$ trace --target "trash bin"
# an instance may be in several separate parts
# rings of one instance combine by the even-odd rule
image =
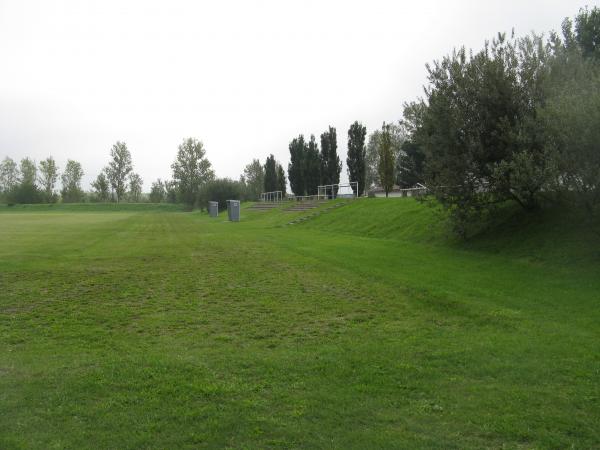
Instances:
[[[209,201],[209,213],[210,217],[218,217],[219,206],[218,202],[214,201]]]
[[[240,201],[238,200],[227,200],[227,203],[228,217],[230,221],[239,222],[240,218]]]

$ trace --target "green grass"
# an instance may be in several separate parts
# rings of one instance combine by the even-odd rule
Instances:
[[[357,201],[300,224],[285,225],[303,213],[242,211],[242,223],[231,223],[196,212],[134,211],[24,210],[0,215],[0,448],[505,448],[596,448],[600,439],[600,239],[573,218],[557,215],[531,220],[524,229],[509,220],[493,233],[462,244],[448,236],[437,212],[410,199],[371,199]]]
[[[169,212],[183,211],[182,205],[163,203],[158,204],[148,203],[56,203],[54,204],[22,204],[8,205],[4,204],[0,205],[0,213],[7,212],[24,212],[28,213],[37,212],[134,212],[151,211],[156,212],[160,211],[165,212]]]

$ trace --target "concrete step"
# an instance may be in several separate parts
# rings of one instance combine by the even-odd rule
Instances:
[[[277,208],[281,205],[278,203],[257,203],[248,208],[248,209],[255,210],[260,210],[264,211],[267,210],[271,210],[275,208]]]
[[[303,202],[301,203],[299,202],[294,204],[285,210],[286,211],[292,212],[297,211],[306,211],[311,210],[316,208],[320,205],[319,204],[315,202]]]
[[[302,223],[306,221],[314,218],[320,215],[345,205],[345,202],[337,203],[326,208],[298,218],[286,224],[291,225]],[[290,212],[290,209],[286,210]]]

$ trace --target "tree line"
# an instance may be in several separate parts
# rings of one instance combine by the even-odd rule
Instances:
[[[84,174],[81,163],[73,160],[68,160],[62,173],[52,155],[38,164],[30,158],[23,158],[19,164],[8,156],[0,163],[0,201],[10,204],[41,203],[53,203],[57,202],[72,203],[88,201],[95,202],[137,202],[141,201],[181,203],[189,209],[197,207],[204,208],[207,200],[217,200],[223,208],[227,199],[256,200],[263,191],[286,191],[286,179],[283,167],[271,154],[263,166],[256,160],[247,166],[239,181],[226,178],[216,178],[202,142],[194,138],[187,138],[180,144],[174,161],[171,166],[172,180],[158,179],[152,183],[148,196],[142,194],[143,180],[133,169],[131,154],[125,142],[116,142],[111,148],[109,162],[91,183],[92,191],[84,192],[81,185]],[[63,187],[58,189],[59,179]]]
[[[428,80],[424,98],[405,105],[402,123],[407,139],[406,150],[415,149],[423,155],[423,179],[432,195],[449,213],[456,232],[467,237],[471,225],[480,223],[495,212],[501,205],[514,204],[526,211],[533,211],[558,205],[576,205],[594,221],[600,208],[600,31],[600,8],[581,9],[574,20],[564,19],[561,33],[553,32],[546,37],[535,34],[522,38],[500,34],[476,54],[462,48],[427,66]]]
[[[65,202],[80,202],[84,194],[81,188],[81,180],[83,173],[81,164],[73,160],[68,160],[62,173],[59,178],[59,169],[54,159],[49,157],[37,164],[30,158],[24,158],[18,163],[6,156],[0,164],[0,198],[7,203],[53,203],[61,199]],[[60,177],[63,186],[58,193],[57,184]]]
[[[117,141],[110,149],[108,163],[91,183],[92,190],[84,193],[81,184],[84,173],[81,163],[69,159],[61,175],[54,158],[50,157],[37,164],[30,158],[25,158],[18,164],[7,156],[0,164],[0,199],[7,203],[53,203],[59,201],[67,203],[88,201],[95,202],[130,202],[149,201],[155,203],[167,202],[184,204],[188,209],[203,208],[208,200],[217,200],[223,208],[227,199],[258,200],[263,192],[281,191],[286,196],[288,178],[292,192],[299,196],[316,194],[318,185],[339,184],[342,165],[337,152],[337,133],[335,128],[330,126],[320,137],[320,147],[313,134],[307,142],[302,134],[289,143],[290,158],[287,177],[284,167],[271,153],[262,164],[257,158],[246,166],[239,180],[216,177],[202,142],[194,138],[187,138],[179,145],[175,160],[171,166],[172,176],[170,180],[158,179],[151,183],[149,195],[142,194],[143,179],[134,171],[131,154],[125,142]],[[358,182],[359,196],[385,178],[379,174],[387,173],[386,164],[396,164],[391,173],[398,174],[391,184],[402,178],[397,161],[405,154],[401,151],[404,142],[398,126],[384,124],[383,128],[374,132],[365,146],[366,127],[356,121],[348,131],[348,156],[346,160],[350,180]],[[385,149],[391,151],[391,157],[380,158],[381,142],[391,142]],[[59,178],[63,188],[57,189]]]
[[[54,158],[50,156],[36,164],[34,160],[27,157],[22,159],[19,164],[9,157],[5,157],[0,164],[0,198],[8,204],[19,203],[54,203],[60,200],[65,203],[77,203],[85,200],[96,201],[121,201],[126,200],[136,202],[141,198],[143,181],[139,175],[133,171],[130,153],[125,143],[117,142],[110,151],[111,158],[109,163],[92,183],[93,193],[85,193],[81,185],[84,172],[80,162],[69,159],[66,164],[61,174]],[[62,187],[58,191],[58,181],[60,177]]]

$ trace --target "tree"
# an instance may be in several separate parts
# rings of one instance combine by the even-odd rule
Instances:
[[[29,158],[23,158],[20,163],[20,172],[21,176],[20,183],[23,185],[28,185],[32,186],[37,187],[36,183],[37,177],[37,167],[34,161]]]
[[[600,60],[600,9],[596,7],[590,10],[587,7],[580,10],[579,13],[575,19],[575,39],[582,53],[585,58],[591,58],[596,60]]]
[[[68,203],[81,202],[83,198],[83,192],[81,188],[81,180],[84,174],[81,164],[79,162],[69,159],[61,176],[62,186],[61,194],[63,202]]]
[[[264,188],[264,182],[265,172],[263,167],[258,159],[253,159],[251,163],[244,168],[244,178],[247,188],[247,193],[249,200],[258,200]]]
[[[39,180],[42,186],[43,193],[44,199],[47,203],[53,203],[57,200],[56,195],[54,191],[56,183],[58,179],[58,169],[55,161],[51,156],[44,160],[39,163],[40,169],[40,173]]]
[[[451,214],[456,232],[465,237],[470,226],[489,214],[499,203],[512,199],[528,211],[538,208],[544,192],[549,186],[538,186],[537,190],[523,197],[519,195],[536,184],[516,185],[525,181],[522,176],[511,176],[505,171],[513,169],[518,161],[544,161],[551,157],[550,149],[545,144],[537,114],[539,107],[545,103],[546,83],[551,73],[548,64],[550,46],[535,36],[517,40],[501,34],[477,54],[470,54],[463,48],[428,67],[429,85],[426,90],[427,106],[420,115],[420,124],[415,134],[416,142],[423,150],[426,156],[425,178],[428,189]],[[540,166],[552,171],[553,163]],[[531,155],[524,159],[523,151]],[[540,178],[551,179],[549,174]]]
[[[92,182],[92,187],[95,192],[97,200],[103,202],[107,202],[110,198],[110,185],[106,173],[107,169],[106,168],[97,176],[96,180]]]
[[[381,186],[381,182],[379,178],[379,152],[382,130],[377,129],[373,131],[369,136],[365,158],[365,189],[369,189],[375,186]],[[387,124],[392,142],[393,161],[397,161],[401,154],[401,149],[405,139],[405,133],[402,126],[398,124]]]
[[[264,192],[272,192],[278,190],[276,161],[274,156],[272,153],[266,160],[264,168],[265,175],[264,178]]]
[[[199,194],[203,185],[208,182],[214,180],[214,171],[212,170],[210,161],[206,157],[206,152],[201,141],[194,138],[186,138],[180,146],[179,144],[176,160],[172,165],[173,175],[173,180],[176,182],[181,200],[190,210],[200,202]]]
[[[380,184],[378,172],[378,154],[379,142],[381,133],[380,130],[376,130],[370,134],[368,140],[365,157],[365,179],[364,184],[367,191],[375,186],[379,186]]]
[[[281,191],[283,196],[287,195],[286,194],[286,185],[287,185],[285,173],[283,166],[281,164],[277,163],[277,190]]]
[[[393,143],[391,130],[391,126],[384,123],[381,132],[381,138],[379,143],[378,160],[378,173],[381,184],[387,198],[389,193],[392,189],[394,184],[394,175],[395,161],[393,151]]]
[[[37,177],[37,167],[34,161],[29,158],[25,158],[20,161],[19,173],[20,171],[20,178],[18,183],[8,192],[7,199],[9,203],[20,203],[24,204],[29,203],[38,203],[42,201],[42,197],[36,183]]]
[[[425,181],[425,154],[421,146],[418,142],[417,134],[422,121],[422,117],[426,109],[426,105],[421,101],[408,103],[404,105],[403,118],[400,122],[399,127],[401,142],[399,142],[399,150],[397,158],[397,165],[396,169],[397,177],[396,183],[403,188],[408,188],[413,187],[419,183],[423,184]]]
[[[290,187],[295,196],[302,196],[306,194],[305,171],[305,162],[307,147],[303,135],[299,135],[298,137],[293,139],[289,144],[290,158],[290,162],[288,166],[288,174],[290,182]]]
[[[348,143],[347,168],[350,181],[358,183],[358,192],[355,192],[356,195],[361,196],[365,189],[365,180],[366,170],[365,166],[366,150],[365,144],[366,132],[366,127],[357,121],[355,121],[350,127],[348,131]]]
[[[132,169],[132,162],[131,155],[124,142],[117,141],[113,146],[111,150],[111,160],[107,169],[107,175],[112,188],[116,196],[117,203],[124,198],[127,186],[127,178]]]
[[[403,188],[411,188],[418,184],[424,182],[424,164],[425,156],[418,143],[411,140],[407,140],[402,144],[400,153],[397,159],[396,171],[397,175],[396,183]]]
[[[143,181],[140,175],[136,173],[131,173],[129,176],[129,197],[132,202],[139,202],[141,197]]]
[[[160,178],[153,182],[151,186],[150,197],[150,203],[159,203],[164,202],[166,195],[165,185]]]
[[[340,174],[342,168],[342,164],[337,153],[337,144],[336,129],[330,126],[328,130],[321,135],[321,168],[320,172],[321,176],[321,185],[339,184]]]
[[[318,194],[318,188],[320,181],[320,161],[319,148],[314,135],[311,136],[307,146],[304,161],[304,171],[305,191],[307,195],[314,195]]]
[[[571,54],[568,61],[571,66],[578,65],[576,73],[557,86],[541,109],[539,115],[544,125],[549,144],[557,153],[561,184],[569,202],[581,206],[592,218],[600,213],[600,126],[600,67]]]
[[[9,157],[5,157],[3,161],[0,164],[0,192],[4,197],[8,197],[9,193],[15,189],[18,184],[20,175],[18,170],[17,163]]]

